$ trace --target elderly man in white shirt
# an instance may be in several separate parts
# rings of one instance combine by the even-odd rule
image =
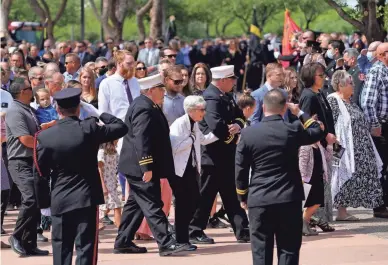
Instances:
[[[219,140],[212,132],[204,136],[198,126],[198,122],[202,120],[205,114],[206,102],[201,96],[187,96],[184,101],[184,109],[186,114],[174,121],[170,128],[170,138],[173,152],[174,164],[176,176],[169,176],[168,180],[174,194],[176,200],[175,215],[175,223],[176,239],[178,243],[189,243],[189,224],[197,207],[200,195],[198,177],[201,171],[201,157],[200,144],[205,145]],[[197,247],[190,246],[195,250]]]

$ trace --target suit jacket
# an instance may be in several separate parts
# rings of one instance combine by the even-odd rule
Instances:
[[[203,146],[203,150],[201,162],[202,165],[212,165],[225,166],[225,163],[234,163],[235,150],[238,137],[238,135],[230,135],[228,125],[236,123],[243,129],[245,125],[245,119],[243,114],[235,102],[232,95],[229,93],[222,93],[218,88],[211,84],[210,84],[208,88],[204,91],[203,96],[206,102],[206,113],[203,120],[199,123],[201,131],[206,135],[211,132],[220,140],[213,143]]]
[[[303,200],[304,194],[301,175],[299,170],[298,159],[298,151],[301,146],[315,143],[324,137],[324,133],[320,128],[319,124],[310,118],[307,114],[303,114],[301,118],[305,124],[303,126],[299,120],[292,123],[285,122],[280,115],[275,115],[264,117],[262,121],[257,125],[248,127],[242,131],[240,141],[237,146],[235,166],[237,193],[240,201],[248,201],[248,207],[257,207]],[[251,179],[249,183],[249,173],[251,167]]]
[[[359,79],[360,70],[358,66],[356,65],[348,70],[348,72],[352,77],[353,82],[354,86],[354,89],[352,97],[352,101],[360,107],[361,107],[360,102],[360,97],[362,93],[362,90],[364,82]]]
[[[95,59],[94,55],[91,54],[87,52],[86,51],[82,59],[81,65],[84,66],[85,64],[89,62],[93,62]]]
[[[155,48],[151,48],[148,53],[147,49],[143,49],[139,51],[138,59],[137,60],[145,63],[146,67],[153,66],[159,64],[159,49]]]
[[[89,118],[82,121],[75,117],[67,117],[58,121],[56,125],[37,134],[37,140],[38,144],[35,150],[34,155],[35,175],[38,182],[43,179],[48,180],[50,175],[52,181],[51,202],[51,211],[53,215],[59,215],[77,209],[103,204],[104,200],[99,172],[97,162],[97,155],[100,144],[118,139],[124,136],[128,130],[124,123],[119,119],[107,113],[103,113],[99,119],[106,125],[102,126],[97,124],[98,120],[95,118]],[[41,208],[45,208],[49,199],[47,192],[43,192],[38,189],[37,193],[38,197],[38,203]]]
[[[253,125],[261,121],[263,117],[263,105],[264,97],[269,90],[268,86],[265,83],[262,87],[256,90],[251,94],[254,99],[255,99],[256,103],[256,108],[250,119],[251,120],[251,124]],[[286,91],[284,90],[282,90],[285,97],[286,96],[288,99],[288,95]],[[288,118],[289,114],[287,109],[287,112],[285,116],[285,117],[288,122]]]
[[[129,108],[125,118],[125,122],[129,128],[128,132],[124,137],[118,166],[119,172],[135,179],[142,179],[144,173],[148,171],[153,171],[153,177],[165,178],[171,176],[175,176],[174,164],[167,120],[159,106],[146,96],[142,95],[135,98]]]

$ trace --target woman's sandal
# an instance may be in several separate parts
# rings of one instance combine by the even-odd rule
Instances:
[[[325,222],[320,219],[312,217],[310,220],[310,225],[311,227],[315,227],[317,226],[324,232],[334,232],[335,230],[335,228],[331,226],[330,226],[328,222]]]

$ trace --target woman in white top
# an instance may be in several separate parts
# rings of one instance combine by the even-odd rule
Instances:
[[[176,176],[173,176],[168,179],[176,200],[175,215],[175,229],[177,242],[182,243],[189,243],[189,224],[197,207],[197,203],[200,195],[199,190],[198,177],[201,170],[201,159],[200,144],[205,145],[219,140],[213,133],[203,135],[198,126],[198,122],[202,120],[205,114],[206,104],[205,100],[200,96],[187,96],[184,101],[184,109],[186,114],[174,121],[170,128],[170,136],[172,147]]]

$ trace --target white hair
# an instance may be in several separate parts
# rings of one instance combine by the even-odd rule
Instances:
[[[28,73],[28,77],[31,78],[35,77],[39,72],[42,74],[43,74],[44,70],[42,68],[38,66],[35,66],[30,68]]]
[[[331,84],[334,90],[334,91],[338,91],[340,87],[342,87],[346,86],[348,81],[351,77],[351,75],[344,70],[338,70],[333,74]]]
[[[183,102],[185,112],[188,113],[188,111],[189,111],[196,108],[200,106],[205,107],[206,107],[206,102],[203,98],[202,96],[190,95],[191,96],[187,96],[184,100],[184,104]]]

